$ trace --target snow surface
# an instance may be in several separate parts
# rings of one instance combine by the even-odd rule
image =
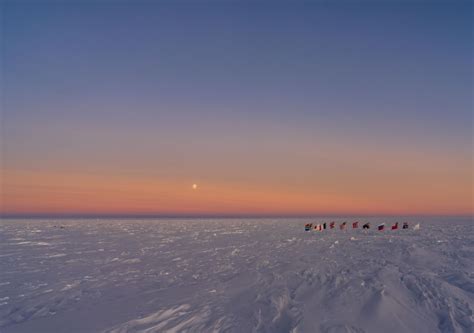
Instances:
[[[353,230],[303,231],[306,222],[328,222],[333,219],[165,219],[1,220],[0,225],[0,333],[27,332],[114,332],[392,332],[474,332],[474,236],[472,219],[450,218],[412,219],[411,227],[420,222],[421,230]],[[358,219],[372,222],[372,226],[385,221],[389,227],[396,219]]]

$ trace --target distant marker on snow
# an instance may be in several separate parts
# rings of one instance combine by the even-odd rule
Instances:
[[[309,231],[312,230],[321,232],[327,229],[334,229],[336,226],[336,222],[333,221],[328,224],[326,222],[322,223],[305,223],[305,231]],[[399,230],[399,222],[394,222],[396,223],[386,228],[389,230]],[[377,226],[377,231],[385,231],[385,223],[382,223]],[[347,222],[342,222],[339,226],[340,231],[344,231],[347,226]],[[359,229],[359,221],[352,222],[352,229]],[[370,223],[368,222],[363,224],[361,228],[365,230],[370,229]],[[409,229],[408,222],[404,222],[401,229]],[[413,227],[413,230],[420,230],[420,222]]]

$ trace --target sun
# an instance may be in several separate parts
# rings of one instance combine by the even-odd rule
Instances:
[[[192,186],[193,190],[196,190],[197,188],[197,184],[193,184]]]

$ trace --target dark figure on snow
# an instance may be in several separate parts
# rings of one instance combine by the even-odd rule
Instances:
[[[367,224],[364,224],[362,228],[365,229],[370,229],[370,223],[365,223]]]
[[[403,228],[404,229],[408,229],[409,228],[408,223],[409,222],[404,222],[403,225],[402,229]]]

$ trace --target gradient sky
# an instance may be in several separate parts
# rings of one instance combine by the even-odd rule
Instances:
[[[349,214],[473,214],[472,55],[472,5],[470,1],[381,1],[377,2],[327,1],[302,2],[250,1],[120,1],[34,1],[8,1],[1,4],[2,17],[2,114],[1,147],[2,156],[1,214],[49,214],[268,215]]]

